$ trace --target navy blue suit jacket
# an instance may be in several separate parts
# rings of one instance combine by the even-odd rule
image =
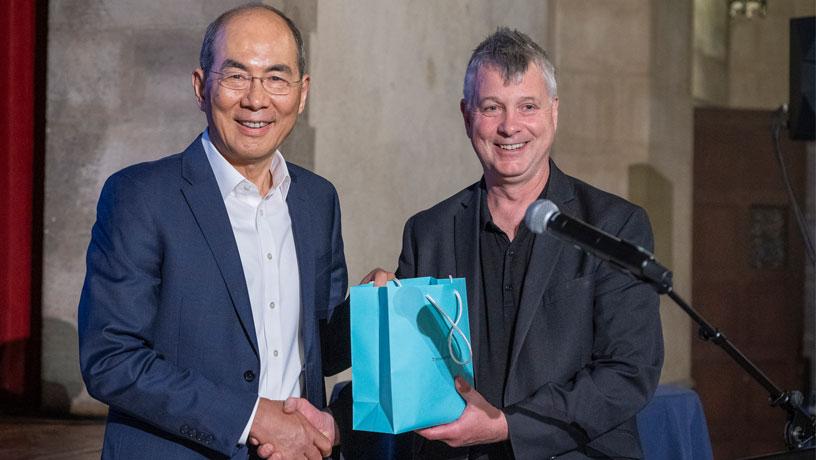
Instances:
[[[78,323],[82,374],[90,394],[110,407],[104,442],[103,458],[247,458],[247,449],[236,444],[251,414],[257,396],[259,368],[258,346],[244,274],[226,209],[199,137],[182,153],[152,162],[131,166],[111,176],[103,187],[87,256],[87,273],[80,301]],[[305,354],[305,397],[317,407],[325,407],[324,377],[348,368],[348,312],[342,304],[347,288],[347,274],[341,235],[340,212],[336,191],[328,181],[300,167],[288,163],[292,183],[287,197],[299,267],[301,302],[301,337]]]
[[[652,288],[591,256],[546,234],[536,235],[519,305],[503,398],[513,452],[518,459],[607,457],[634,458],[641,457],[635,415],[652,397],[657,385],[664,357],[658,295]],[[480,301],[483,292],[479,245],[479,222],[482,189],[479,182],[412,218],[406,223],[397,277],[442,276],[466,277],[473,361],[478,364],[480,323],[485,320]],[[644,209],[562,173],[551,160],[547,196],[562,212],[651,250],[652,232]],[[414,453],[417,458],[438,459],[466,458],[468,451],[415,437]]]

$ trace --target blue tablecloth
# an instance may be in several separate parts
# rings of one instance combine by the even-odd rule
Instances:
[[[670,385],[659,386],[653,399],[637,416],[637,423],[645,460],[710,460],[713,456],[706,422],[701,403],[696,393],[692,390]]]
[[[660,385],[651,401],[637,416],[637,423],[645,460],[711,460],[713,456],[708,431],[702,406],[696,393],[692,390],[670,385]],[[365,446],[358,455],[359,459],[373,459],[382,460],[404,458],[411,447],[404,442],[400,442],[392,435],[377,433],[370,433]],[[333,390],[333,395],[337,395],[339,386],[348,383],[343,381]]]

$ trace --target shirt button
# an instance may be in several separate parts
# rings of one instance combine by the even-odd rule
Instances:
[[[259,215],[263,216],[264,214],[264,210],[262,209],[259,210]]]
[[[274,350],[273,352],[273,356],[276,357],[278,357],[278,350]]]
[[[273,301],[274,302],[270,302],[269,305],[270,309],[274,309],[275,307],[275,302]]]
[[[267,253],[266,256],[268,260],[272,260],[273,256],[271,253]]]

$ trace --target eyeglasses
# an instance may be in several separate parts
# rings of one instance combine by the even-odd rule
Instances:
[[[289,95],[291,87],[300,85],[302,80],[293,81],[291,82],[279,76],[259,77],[252,76],[245,73],[235,72],[230,72],[224,73],[210,70],[209,72],[222,76],[218,79],[219,84],[225,88],[238,91],[244,91],[250,88],[252,81],[256,79],[260,80],[262,87],[269,93],[273,95]]]

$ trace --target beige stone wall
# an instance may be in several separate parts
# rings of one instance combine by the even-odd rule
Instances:
[[[655,221],[668,214],[673,223],[671,235],[655,234],[656,239],[669,238],[672,252],[666,263],[674,272],[674,291],[690,302],[692,295],[691,259],[692,255],[692,198],[693,120],[691,82],[692,50],[692,6],[690,2],[649,2],[652,6],[650,33],[651,42],[649,165],[672,184],[672,205],[649,210]],[[661,306],[666,352],[666,358],[661,381],[691,384],[691,340],[693,336],[690,318],[667,297],[663,297]]]
[[[636,0],[598,2],[590,0],[554,0],[549,34],[559,78],[559,124],[554,157],[562,169],[600,188],[625,197],[628,193],[628,168],[631,164],[648,161],[650,129],[650,13],[649,2]]]
[[[554,157],[564,170],[606,190],[628,198],[644,206],[654,221],[656,248],[669,248],[656,253],[663,263],[673,269],[677,291],[691,299],[691,145],[692,133],[691,88],[692,7],[689,2],[652,2],[635,0],[597,1],[553,0],[551,4],[550,43],[559,72],[560,121]],[[690,322],[682,311],[664,299],[661,309],[666,347],[666,361],[662,377],[663,382],[688,382],[690,378]],[[641,174],[642,168],[634,168],[636,175],[630,176],[630,167],[648,164],[648,175]]]
[[[320,3],[312,62],[314,81],[309,124],[317,127],[315,170],[331,180],[338,187],[343,213],[343,231],[351,283],[356,283],[370,270],[379,266],[392,270],[396,268],[404,222],[413,214],[440,201],[479,179],[481,168],[466,136],[459,108],[466,65],[472,49],[499,25],[519,28],[546,47],[547,1],[508,1],[406,2],[398,0],[360,0],[352,3],[336,2]],[[350,378],[349,373],[344,373],[327,383]]]
[[[775,0],[768,2],[767,17],[749,19],[742,17],[731,18],[729,32],[729,107],[751,109],[775,109],[789,100],[789,18],[816,15],[816,2],[809,0]]]
[[[694,0],[693,23],[693,54],[692,77],[692,90],[694,98],[698,105],[727,106],[729,97],[728,86],[729,79],[728,68],[728,57],[729,45],[728,41],[729,19],[728,4],[724,1]]]
[[[371,269],[379,266],[392,270],[396,268],[404,222],[413,214],[434,204],[479,179],[481,168],[466,136],[459,106],[465,69],[471,50],[500,24],[524,30],[546,47],[547,1],[504,1],[406,2],[399,0],[360,0],[352,3],[338,2],[320,3],[312,63],[314,82],[309,123],[317,128],[315,157],[316,171],[333,181],[339,190],[343,212],[344,235],[351,282],[357,282]]]
[[[283,150],[288,159],[312,168],[334,182],[340,192],[347,255],[352,284],[373,267],[395,268],[403,225],[408,216],[452,194],[480,177],[480,166],[465,135],[458,106],[466,63],[472,49],[500,24],[518,28],[549,49],[559,70],[561,115],[554,158],[567,171],[605,189],[643,203],[658,220],[657,235],[684,294],[689,294],[690,114],[691,6],[688,2],[530,0],[419,2],[360,0],[352,2],[300,1],[269,1],[291,14],[305,32],[313,84],[307,112]],[[99,2],[91,0],[50,1],[45,232],[43,363],[45,402],[49,407],[83,413],[99,411],[81,387],[76,356],[76,307],[84,273],[84,256],[99,190],[104,179],[122,166],[179,151],[206,125],[195,105],[189,85],[204,28],[219,12],[241,1]],[[688,326],[672,308],[664,312],[667,352],[664,381],[688,379]],[[649,166],[642,195],[637,195],[630,166]]]

